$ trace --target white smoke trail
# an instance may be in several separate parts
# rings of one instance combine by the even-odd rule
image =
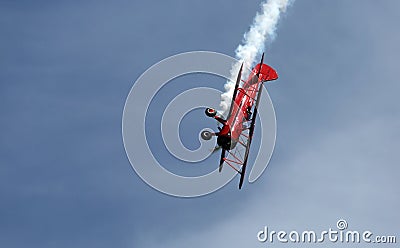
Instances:
[[[273,40],[275,36],[276,27],[281,14],[285,12],[287,7],[292,1],[288,0],[269,0],[261,4],[261,13],[257,13],[249,30],[249,31],[244,34],[243,44],[239,45],[235,51],[236,58],[240,61],[246,62],[245,63],[242,77],[248,77],[248,72],[245,68],[251,68],[255,63],[255,58],[258,58],[264,50],[264,45],[267,40]],[[220,106],[222,114],[225,116],[229,110],[232,99],[237,74],[241,64],[241,62],[232,65],[231,72],[231,81],[229,81],[224,85],[225,91],[221,96],[221,101]]]

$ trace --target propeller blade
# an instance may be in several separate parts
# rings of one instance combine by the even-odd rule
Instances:
[[[222,170],[223,165],[226,151],[225,149],[222,149],[220,161],[219,168],[219,172],[223,171]]]
[[[216,146],[215,148],[210,151],[213,153],[221,149],[221,146]]]

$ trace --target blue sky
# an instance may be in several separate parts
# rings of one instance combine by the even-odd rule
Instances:
[[[276,41],[267,45],[267,61],[278,71],[280,79],[268,88],[276,111],[278,127],[276,149],[267,169],[259,180],[238,192],[236,181],[208,196],[191,199],[174,198],[160,193],[147,186],[133,171],[125,154],[121,133],[121,120],[125,99],[135,80],[149,67],[160,60],[177,53],[195,50],[208,50],[234,55],[234,51],[259,8],[259,0],[228,4],[224,1],[170,1],[166,2],[104,1],[0,1],[1,54],[0,59],[1,138],[0,143],[0,247],[7,247],[205,247],[265,247],[256,241],[256,233],[265,225],[279,229],[321,229],[333,226],[339,218],[345,218],[353,229],[369,229],[377,233],[391,235],[400,230],[399,163],[400,112],[397,95],[400,89],[398,81],[400,32],[397,26],[400,20],[398,1],[325,1],[297,0],[279,24]],[[190,144],[190,132],[183,138]],[[190,115],[203,121],[204,116]],[[325,244],[336,248],[341,244]]]

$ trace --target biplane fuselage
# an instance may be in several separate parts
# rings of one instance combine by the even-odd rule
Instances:
[[[255,102],[257,96],[258,90],[263,82],[266,81],[274,80],[278,77],[276,72],[269,66],[263,63],[260,74],[260,77],[257,77],[257,73],[261,64],[257,64],[252,71],[252,72],[246,81],[244,81],[243,86],[237,89],[237,94],[235,98],[232,102],[232,109],[229,117],[223,124],[222,130],[218,133],[217,144],[226,150],[230,150],[234,148],[239,140],[239,138],[242,134],[244,130],[248,128],[245,123],[250,120],[251,116],[251,111]]]
[[[205,111],[207,116],[212,117],[224,126],[219,127],[219,132],[213,133],[209,131],[203,131],[201,135],[203,139],[208,140],[217,135],[217,142],[218,146],[215,150],[222,148],[219,170],[220,172],[224,163],[226,163],[241,175],[239,185],[240,189],[242,186],[250,147],[253,136],[258,107],[263,86],[263,82],[275,80],[278,76],[275,70],[269,66],[263,63],[264,53],[260,63],[254,67],[246,81],[241,79],[243,64],[240,69],[237,78],[228,117],[225,119],[218,115],[216,110],[208,107]],[[246,149],[243,159],[239,158],[235,152],[232,152],[239,143],[242,146]],[[225,157],[226,153],[232,157],[232,159]],[[240,168],[234,167],[236,165],[242,166]],[[240,82],[244,82],[240,88]]]

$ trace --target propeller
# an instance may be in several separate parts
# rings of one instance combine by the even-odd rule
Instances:
[[[219,168],[219,172],[223,171],[222,170],[223,165],[226,151],[225,149],[222,149],[220,161]]]
[[[219,151],[221,148],[221,146],[215,146],[214,148],[210,150],[212,153]]]

